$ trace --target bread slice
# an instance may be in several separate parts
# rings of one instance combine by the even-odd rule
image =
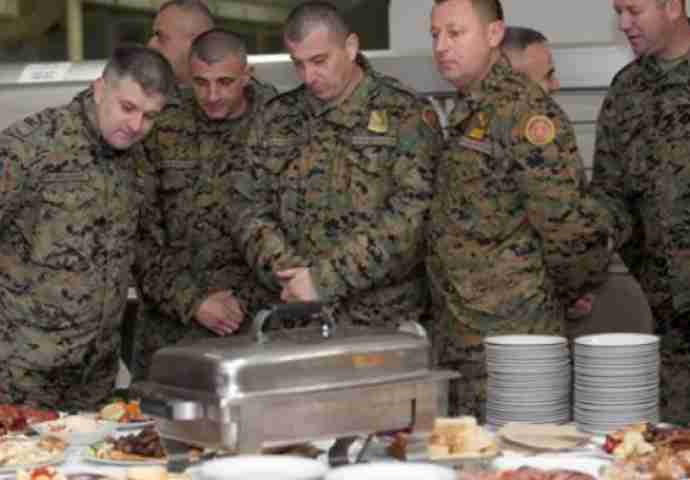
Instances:
[[[433,459],[454,458],[472,458],[496,455],[497,451],[497,446],[492,436],[478,425],[474,417],[465,416],[454,418],[437,418],[434,423],[433,430],[429,439],[428,448],[429,457]]]

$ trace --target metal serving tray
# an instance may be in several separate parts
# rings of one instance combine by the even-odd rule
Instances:
[[[143,413],[156,417],[162,438],[205,447],[231,449],[241,453],[256,452],[262,447],[312,440],[408,428],[430,430],[435,416],[445,412],[448,380],[458,375],[450,372],[432,372],[429,367],[429,341],[424,337],[408,333],[360,328],[335,328],[332,324],[314,328],[302,328],[263,333],[263,321],[259,321],[254,335],[225,339],[209,339],[190,345],[165,348],[155,354],[148,381],[135,384],[131,387],[142,399]]]

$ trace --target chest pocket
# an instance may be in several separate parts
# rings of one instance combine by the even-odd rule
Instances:
[[[466,137],[459,138],[453,148],[459,153],[451,154],[445,172],[451,180],[447,194],[451,203],[457,212],[458,220],[464,231],[472,231],[477,237],[493,238],[501,236],[503,231],[514,227],[514,222],[519,216],[520,204],[523,200],[519,192],[520,173],[516,171],[511,174],[509,171],[512,160],[496,141],[487,140],[479,141]]]
[[[271,182],[263,187],[274,192],[275,198],[280,207],[280,217],[288,232],[288,236],[301,235],[302,228],[306,221],[305,216],[305,209],[306,197],[305,186],[308,180],[309,170],[313,167],[314,159],[310,157],[308,136],[269,136],[264,143],[266,157],[259,159],[272,175],[268,178],[259,179],[260,182]]]
[[[190,215],[196,213],[194,187],[201,172],[197,162],[190,160],[170,160],[161,162],[161,203],[165,220],[165,224],[170,240],[174,243],[182,242],[188,235],[188,225],[194,222]]]
[[[356,210],[367,210],[380,207],[385,198],[389,196],[394,187],[394,166],[398,141],[397,136],[356,136],[352,138],[351,150],[347,155],[347,170],[341,174],[339,190],[348,192],[351,197],[352,205]]]
[[[88,174],[77,172],[63,172],[45,175],[41,180],[39,203],[38,208],[28,213],[33,219],[24,223],[32,240],[32,261],[57,268],[79,271],[88,268],[88,258],[91,248],[89,242],[91,237],[90,230],[98,217],[103,213],[98,197],[98,189]]]

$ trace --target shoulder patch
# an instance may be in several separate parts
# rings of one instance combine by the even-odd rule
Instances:
[[[534,115],[527,119],[524,129],[524,137],[532,144],[538,146],[543,146],[552,143],[556,135],[556,126],[551,119],[544,115]]]
[[[435,110],[431,107],[425,107],[422,112],[422,118],[423,122],[433,130],[437,130],[441,129],[439,117]]]
[[[490,124],[488,116],[485,112],[480,112],[470,120],[470,124],[466,136],[473,140],[478,141],[483,140],[487,133]]]
[[[368,127],[368,130],[375,133],[387,133],[389,129],[389,124],[388,115],[386,110],[373,110],[370,115]]]

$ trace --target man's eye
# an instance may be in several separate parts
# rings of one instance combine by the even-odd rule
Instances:
[[[234,82],[234,79],[227,78],[223,78],[219,80],[219,84],[223,87],[227,87],[231,86]]]

